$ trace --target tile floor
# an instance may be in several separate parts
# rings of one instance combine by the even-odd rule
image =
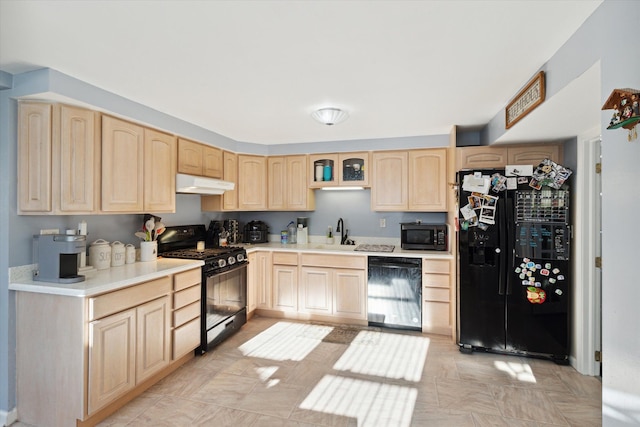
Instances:
[[[343,328],[321,323],[254,317],[243,329],[212,351],[189,362],[103,422],[100,426],[425,426],[582,426],[601,426],[601,384],[598,378],[584,376],[567,366],[559,366],[547,361],[489,354],[463,355],[448,339],[438,336],[373,328]]]

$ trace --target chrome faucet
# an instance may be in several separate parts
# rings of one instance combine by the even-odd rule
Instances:
[[[342,218],[339,218],[336,229],[336,232],[340,232],[341,233],[341,237],[340,244],[343,245],[345,240],[344,229],[344,223]]]

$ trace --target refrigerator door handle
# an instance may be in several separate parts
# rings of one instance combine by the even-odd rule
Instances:
[[[515,221],[514,208],[514,203],[512,198],[508,197],[506,200],[507,202],[507,206],[506,210],[507,216],[507,232],[509,236],[509,246],[506,250],[511,249],[512,255],[512,259],[510,265],[505,265],[504,268],[505,272],[504,273],[506,280],[506,294],[511,296],[512,292],[512,283],[511,274],[512,270],[515,266],[515,229],[514,225]]]
[[[502,249],[506,248],[507,242],[507,220],[506,213],[507,209],[505,208],[504,203],[498,203],[498,214],[500,215],[499,226],[499,248],[495,248],[498,255],[499,263],[498,295],[504,295],[505,293],[506,284],[505,282],[507,277],[506,270],[507,267],[505,258],[505,254]]]

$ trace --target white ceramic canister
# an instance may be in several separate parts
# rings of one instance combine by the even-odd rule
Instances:
[[[111,244],[112,248],[111,261],[111,267],[124,266],[125,262],[126,251],[125,246],[122,242],[116,241]]]
[[[157,260],[157,241],[142,241],[140,244],[140,261],[144,262],[153,261]]]
[[[136,259],[136,250],[134,245],[132,244],[127,244],[125,247],[125,260],[126,264],[130,264],[135,263]]]
[[[99,270],[108,269],[111,265],[111,255],[112,249],[107,240],[99,239],[91,243],[89,250],[89,257],[90,265]]]

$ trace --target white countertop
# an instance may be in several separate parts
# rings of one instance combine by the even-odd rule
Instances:
[[[454,256],[450,252],[444,251],[430,251],[408,250],[401,249],[399,245],[395,245],[393,252],[380,252],[354,251],[358,245],[345,245],[317,243],[301,244],[284,244],[277,242],[268,242],[270,243],[250,244],[241,244],[249,253],[258,250],[307,252],[349,255],[377,256],[422,258],[426,257],[436,259],[450,259]]]
[[[160,258],[156,261],[138,262],[118,267],[113,267],[103,270],[96,270],[86,273],[86,280],[81,282],[68,284],[35,281],[31,278],[29,269],[28,274],[22,274],[10,280],[9,290],[31,292],[78,297],[89,297],[121,288],[199,267],[205,264],[200,260],[193,260]]]

